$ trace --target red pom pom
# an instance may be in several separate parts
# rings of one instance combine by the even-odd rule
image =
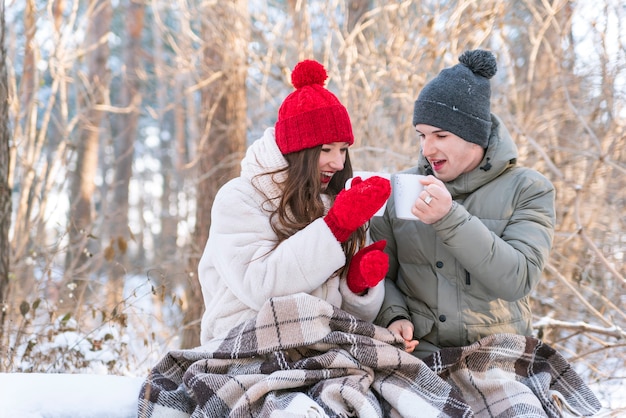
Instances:
[[[304,60],[297,64],[292,73],[291,78],[293,86],[297,89],[309,85],[313,85],[317,84],[323,86],[325,81],[328,77],[327,73],[323,65],[316,61],[312,60]]]

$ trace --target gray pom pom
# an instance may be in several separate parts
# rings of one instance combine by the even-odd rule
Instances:
[[[495,57],[491,52],[484,50],[473,50],[471,51],[466,51],[459,56],[459,62],[466,66],[475,74],[490,79],[497,73],[497,65]]]

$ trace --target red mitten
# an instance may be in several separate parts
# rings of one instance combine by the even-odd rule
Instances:
[[[350,264],[347,275],[347,284],[349,289],[354,293],[359,294],[369,288],[375,287],[386,275],[389,266],[387,254],[383,252],[386,244],[385,239],[374,243],[358,251],[353,257]]]
[[[350,189],[341,191],[337,196],[333,205],[324,219],[331,230],[339,242],[345,242],[353,232],[368,221],[383,205],[389,197],[391,192],[390,182],[386,179],[378,176],[373,176],[363,181],[359,178],[354,178]]]
[[[355,178],[354,176],[350,184],[350,187],[358,185],[358,184],[363,182],[362,178],[360,176],[356,176]]]

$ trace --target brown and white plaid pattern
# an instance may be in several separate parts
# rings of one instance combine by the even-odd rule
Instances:
[[[432,370],[462,393],[462,397],[470,404],[476,417],[507,417],[530,416],[535,417],[590,416],[598,412],[601,406],[596,397],[568,362],[556,351],[536,338],[507,334],[490,335],[469,346],[457,348],[447,348],[426,358],[425,361]]]
[[[453,417],[490,416],[560,417],[559,402],[579,415],[590,415],[600,410],[599,402],[565,360],[556,352],[536,339],[507,335],[493,336],[467,347],[444,350],[423,362],[402,349],[403,343],[385,329],[360,320],[320,299],[304,294],[270,299],[255,318],[233,329],[227,336],[195,349],[171,351],[156,365],[144,383],[139,398],[139,417]]]

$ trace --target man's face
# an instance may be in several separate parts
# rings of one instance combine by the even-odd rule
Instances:
[[[422,124],[417,124],[416,129],[419,136],[421,149],[423,154],[429,162],[434,172],[435,176],[444,182],[452,181],[462,174],[470,171],[477,167],[483,159],[484,153],[484,149],[478,145],[464,140],[460,137],[452,133],[433,126]]]

